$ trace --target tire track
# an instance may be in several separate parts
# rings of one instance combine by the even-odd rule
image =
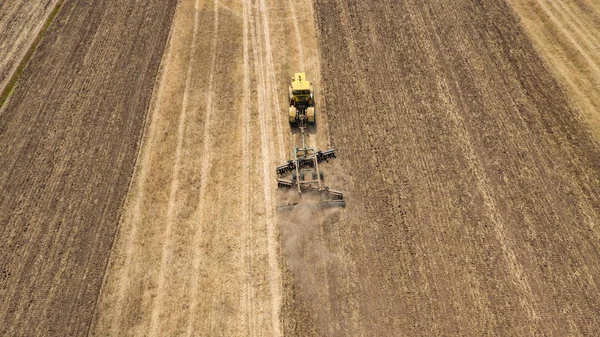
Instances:
[[[242,254],[242,265],[246,267],[245,279],[245,293],[244,295],[246,311],[245,319],[246,333],[252,336],[258,336],[256,329],[256,314],[254,304],[254,283],[252,277],[252,267],[254,258],[252,251],[251,221],[250,212],[250,192],[251,170],[250,147],[251,109],[250,65],[249,56],[249,19],[248,0],[243,0],[243,70],[244,74],[243,83],[243,89],[242,122],[245,126],[241,129],[242,133],[242,152],[244,159],[243,169],[245,173],[243,179],[246,183],[243,188],[242,195],[242,219],[244,228],[245,246],[244,254]]]
[[[205,206],[207,179],[210,170],[211,138],[211,120],[213,111],[214,79],[214,73],[217,55],[217,45],[219,34],[219,0],[214,0],[213,12],[214,16],[213,25],[213,34],[211,44],[211,59],[207,93],[206,114],[204,122],[203,149],[203,156],[201,164],[200,192],[199,193],[200,197],[196,212],[196,218],[202,219],[201,223],[195,230],[193,242],[198,243],[201,239],[201,230],[206,221],[202,216]],[[198,297],[199,279],[201,259],[200,259],[202,252],[200,247],[195,247],[193,254],[192,269],[192,282],[190,294],[190,303],[189,316],[186,335],[191,337],[194,332],[194,327],[196,311],[198,306]],[[212,322],[212,316],[208,320]]]
[[[559,20],[553,12],[543,0],[536,0],[540,7],[544,12],[551,20],[555,26],[559,28],[561,32],[562,32],[587,62],[589,66],[593,69],[596,74],[596,76],[600,77],[600,66],[595,62],[590,54],[583,48],[579,42],[581,40],[576,38],[568,27]],[[578,34],[575,32],[576,36]],[[582,40],[585,41],[585,38]]]
[[[159,317],[162,306],[167,265],[172,248],[172,227],[176,217],[176,194],[179,189],[179,173],[181,169],[182,155],[186,121],[189,108],[189,90],[191,86],[192,75],[194,63],[191,58],[195,53],[197,46],[197,41],[199,22],[200,0],[194,1],[194,21],[192,43],[190,52],[190,61],[187,68],[182,107],[178,123],[177,136],[177,143],[175,155],[175,162],[173,169],[172,179],[168,202],[166,226],[164,232],[164,245],[161,251],[162,252],[157,285],[156,296],[153,300],[151,306],[153,308],[149,324],[148,336],[154,336],[159,333]]]
[[[278,240],[277,240],[274,215],[274,205],[272,200],[271,183],[269,178],[272,167],[273,161],[271,157],[272,146],[273,142],[269,142],[268,127],[270,118],[264,110],[271,110],[268,105],[266,96],[268,92],[274,92],[270,85],[268,70],[265,65],[268,60],[268,53],[264,57],[262,44],[265,44],[265,49],[270,48],[270,42],[268,39],[268,26],[265,21],[266,8],[261,0],[260,6],[254,6],[258,14],[254,16],[255,25],[251,31],[255,64],[255,68],[257,73],[258,95],[257,94],[258,104],[259,125],[261,138],[261,153],[263,165],[263,191],[265,199],[265,218],[267,230],[267,248],[268,252],[267,257],[269,268],[269,285],[271,296],[271,324],[273,336],[282,336],[279,317],[281,302],[281,278],[277,255]],[[262,23],[264,41],[258,41],[257,33],[261,30],[257,26]],[[280,151],[283,141],[282,136],[278,139],[280,144]],[[277,126],[281,129],[281,124]]]
[[[279,146],[279,161],[285,160],[286,157],[285,150],[282,124],[281,109],[279,102],[279,94],[277,91],[277,83],[273,58],[273,54],[270,33],[268,14],[268,9],[265,0],[259,0],[260,10],[259,10],[261,18],[260,18],[263,28],[263,35],[264,55],[266,66],[262,69],[267,72],[267,78],[266,82],[268,94],[271,96],[273,106],[271,111],[275,114],[276,123],[277,138]]]
[[[588,29],[581,18],[573,13],[570,7],[562,1],[555,2],[550,2],[549,6],[553,8],[555,12],[559,14],[563,19],[562,21],[567,23],[567,25],[572,27],[572,29],[581,41],[587,46],[586,50],[593,50],[597,49],[599,45],[599,41],[596,35],[598,33]]]
[[[302,39],[296,13],[295,8],[294,2],[292,0],[288,0],[288,4],[290,9],[290,13],[291,15],[294,28],[296,43],[296,47],[299,59],[298,64],[301,70],[301,71],[305,71],[304,58],[304,51],[302,47]]]

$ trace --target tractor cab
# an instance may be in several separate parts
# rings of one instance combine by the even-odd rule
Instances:
[[[314,106],[313,97],[313,92],[311,84],[306,78],[305,73],[295,73],[290,86],[289,90],[290,106],[294,106],[298,109],[304,109],[310,106]]]
[[[295,73],[291,81],[289,88],[289,101],[290,105],[289,110],[289,120],[291,124],[297,124],[300,128],[305,127],[307,122],[313,124],[316,122],[314,95],[313,89],[311,83],[306,78],[305,73]]]

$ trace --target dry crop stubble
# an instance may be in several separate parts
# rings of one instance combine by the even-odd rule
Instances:
[[[115,259],[109,270],[102,298],[96,334],[101,335],[106,331],[124,331],[132,335],[142,335],[148,330],[154,314],[155,332],[168,334],[281,335],[278,299],[281,295],[278,229],[274,215],[274,181],[273,169],[289,146],[281,135],[287,124],[280,112],[288,75],[282,76],[281,58],[284,51],[279,45],[285,26],[274,24],[274,11],[280,8],[274,1],[206,1],[199,11],[201,31],[206,33],[197,35],[198,53],[190,58],[165,57],[170,73],[163,73],[161,88],[156,94],[159,99],[151,113],[151,123],[148,130],[157,134],[148,136],[144,148],[150,159],[141,161],[139,171],[159,179],[159,183],[138,178],[134,182],[144,193],[131,193],[124,211],[129,215],[139,202],[152,201],[152,208],[140,208],[140,216],[124,218],[121,228],[122,238],[115,245]],[[184,79],[176,69],[185,70],[190,63],[194,65],[190,95],[195,100],[186,117],[182,147],[183,161],[175,194],[178,207],[172,223],[173,232],[166,246],[171,251],[164,275],[163,295],[157,295],[156,279],[160,273],[144,271],[160,269],[160,257],[166,219],[158,213],[167,209],[173,173],[172,160],[167,154],[175,151],[177,144],[177,117],[183,107],[165,104],[178,93]],[[186,13],[193,14],[191,2],[182,0],[176,16],[169,52],[172,56],[190,47],[191,37],[186,38]],[[195,277],[180,277],[187,269],[197,276],[197,296],[190,296]],[[115,306],[121,306],[122,318],[117,320],[110,310]],[[140,227],[135,238],[127,239],[133,231],[131,227]],[[153,125],[169,118],[173,119],[160,127]],[[213,83],[210,87],[211,67],[214,72]],[[194,272],[194,260],[199,261],[198,270]],[[214,68],[204,60],[214,59]],[[114,292],[123,292],[120,301]],[[209,121],[207,114],[209,108],[213,109]],[[126,249],[131,239],[133,249]],[[163,152],[166,156],[152,155]],[[136,201],[141,195],[145,200]]]
[[[585,121],[589,123],[593,133],[600,139],[600,116],[598,112],[600,108],[600,51],[597,47],[600,43],[600,4],[593,1],[553,1],[537,0],[533,1],[515,0],[508,1],[519,16],[523,27],[534,45],[555,75],[562,83],[569,94],[571,100],[580,111]]]

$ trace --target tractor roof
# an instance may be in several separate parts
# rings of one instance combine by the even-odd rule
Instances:
[[[305,73],[295,73],[293,78],[292,81],[292,86],[293,90],[309,90],[310,88],[310,82],[306,80],[306,78]]]

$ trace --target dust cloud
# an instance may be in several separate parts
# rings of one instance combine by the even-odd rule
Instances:
[[[279,212],[279,218],[283,260],[291,288],[294,305],[297,310],[304,311],[317,335],[328,335],[331,331],[328,320],[331,301],[330,295],[331,291],[330,287],[335,287],[342,264],[341,252],[337,251],[333,243],[340,216],[343,211],[339,208],[320,208],[317,200],[308,200],[311,198],[303,195],[302,202],[285,212]]]

